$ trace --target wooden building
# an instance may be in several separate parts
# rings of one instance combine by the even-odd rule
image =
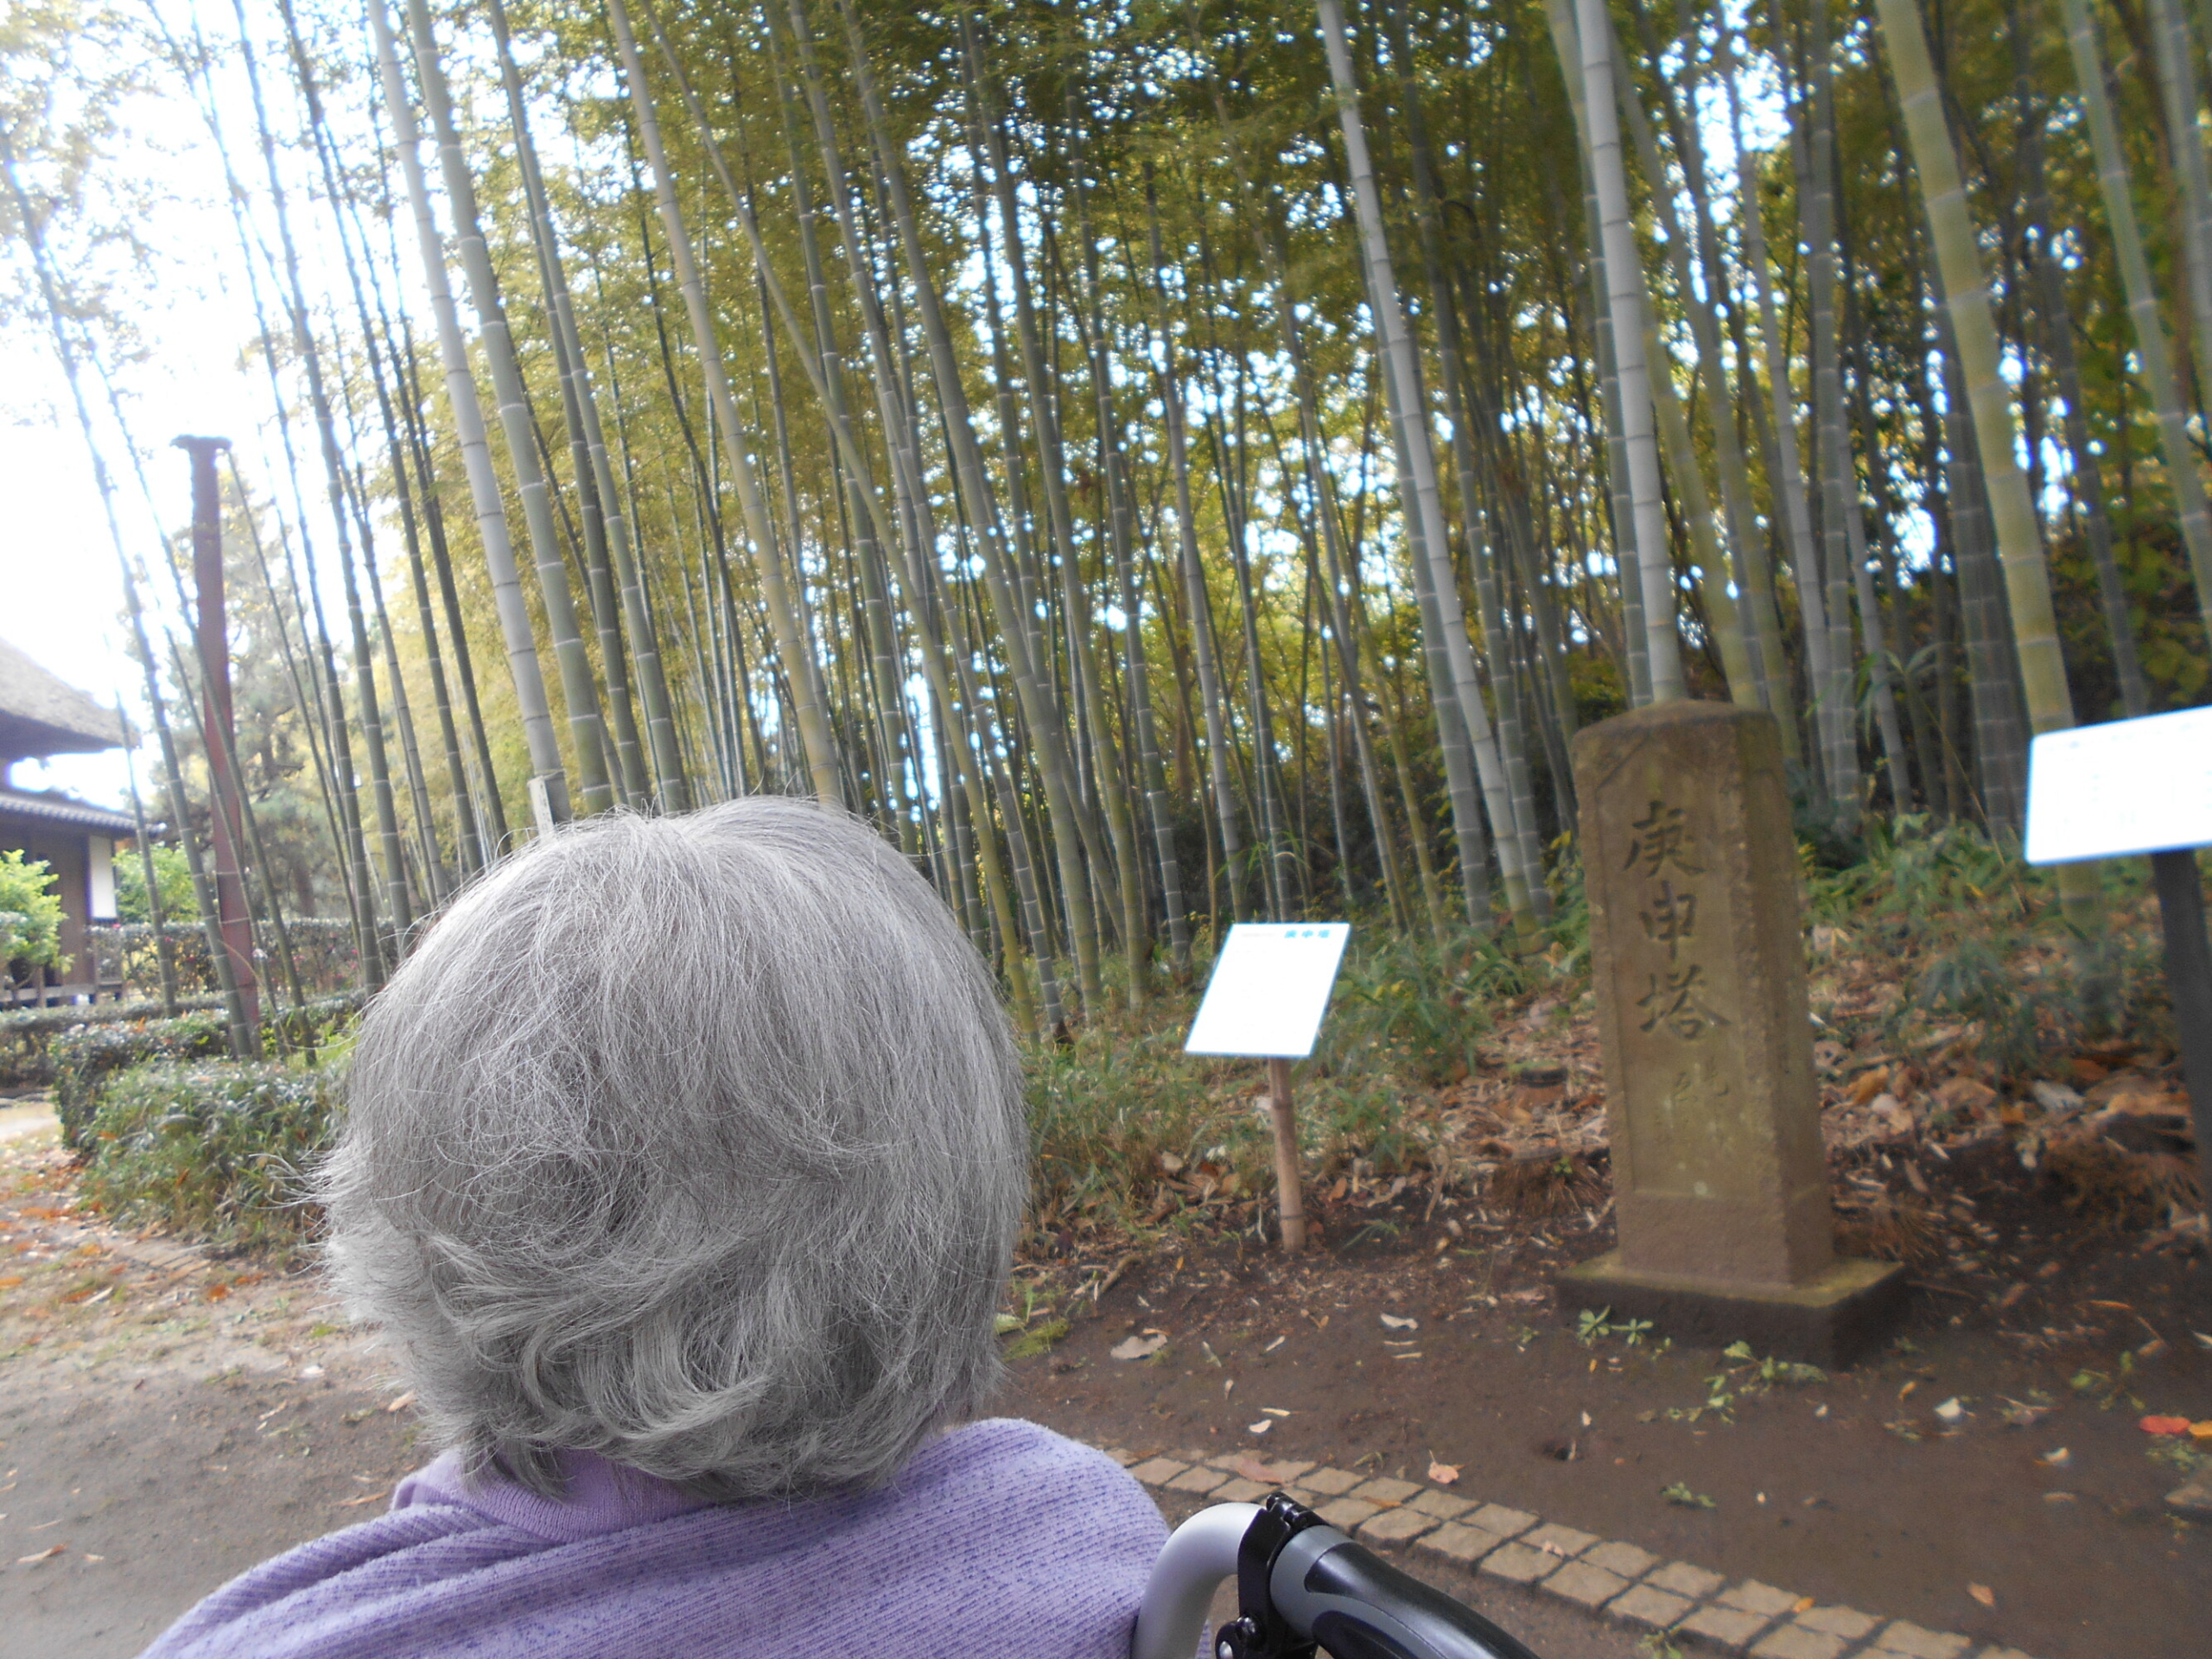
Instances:
[[[125,739],[118,715],[48,671],[11,644],[0,639],[0,851],[18,851],[47,863],[55,875],[63,912],[59,946],[70,963],[66,973],[24,1000],[66,1000],[92,995],[103,988],[86,946],[86,925],[115,918],[114,854],[116,840],[131,836],[135,825],[130,814],[99,806],[59,791],[39,791],[19,788],[9,780],[9,769],[16,760],[121,747]]]

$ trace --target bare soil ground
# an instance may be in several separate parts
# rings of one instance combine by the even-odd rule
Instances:
[[[1069,1269],[1037,1274],[1033,1328],[1071,1327],[1048,1351],[1016,1360],[1010,1408],[1070,1433],[1146,1455],[1242,1449],[1421,1479],[1433,1460],[1459,1468],[1459,1491],[1740,1576],[2056,1659],[2198,1655],[2212,1622],[2212,1530],[2166,1514],[2162,1497],[2183,1481],[2178,1446],[2138,1427],[2145,1414],[2212,1419],[2212,1276],[2201,1255],[2141,1249],[2139,1237],[2092,1230],[2021,1171],[2009,1143],[1951,1154],[1951,1178],[1976,1192],[1974,1247],[1922,1264],[1903,1338],[1883,1355],[1826,1381],[1794,1382],[1715,1351],[1605,1335],[1585,1343],[1554,1307],[1550,1274],[1610,1246],[1611,1229],[1599,1212],[1522,1223],[1414,1191],[1322,1204],[1322,1249],[1293,1265],[1256,1243],[1217,1243],[1128,1267],[1114,1283]],[[1116,1362],[1109,1351],[1134,1335],[1167,1338],[1151,1358]],[[1667,1488],[1712,1501],[1710,1509],[1668,1500]]]
[[[359,1335],[342,1330],[311,1276],[118,1232],[77,1209],[67,1157],[55,1146],[49,1112],[35,1104],[0,1108],[0,1632],[9,1659],[119,1659],[137,1653],[195,1601],[255,1562],[380,1510],[397,1478],[424,1459],[413,1417]],[[1518,1586],[1478,1584],[1447,1567],[1425,1564],[1424,1573],[1524,1636],[1550,1659],[1638,1659],[1632,1635]],[[1169,1501],[1171,1522],[1199,1507]]]
[[[202,1595],[264,1557],[378,1511],[397,1476],[421,1463],[411,1414],[401,1408],[360,1338],[342,1327],[310,1276],[114,1230],[77,1210],[68,1160],[32,1107],[0,1115],[0,1648],[14,1659],[99,1659],[136,1653]]]
[[[1583,1341],[1551,1301],[1551,1274],[1611,1244],[1601,1116],[1579,1020],[1544,1020],[1556,1078],[1512,1056],[1441,1092],[1452,1140],[1492,1167],[1487,1183],[1381,1178],[1355,1164],[1311,1194],[1321,1247],[1294,1266],[1232,1224],[1139,1242],[1046,1232],[1016,1295],[1040,1351],[1015,1360],[1003,1408],[1136,1453],[1236,1447],[1421,1477],[1433,1460],[1460,1468],[1459,1490],[1729,1573],[2056,1659],[2198,1654],[2212,1616],[2212,1535],[2163,1510],[2189,1454],[2137,1426],[2145,1414],[2212,1420],[2212,1274],[2193,1230],[2114,1225],[2021,1158],[2024,1137],[2104,1103],[2040,1112],[1963,1091],[1948,1128],[1925,1122],[1934,1077],[1897,1102],[1851,1080],[1866,1051],[1824,1061],[1844,1220],[1912,1253],[1916,1295],[1902,1343],[1850,1372],[1818,1382],[1764,1374],[1758,1363],[1614,1332]],[[133,1654],[198,1597],[266,1555],[375,1512],[397,1475],[423,1460],[410,1412],[308,1274],[116,1230],[79,1207],[69,1164],[35,1105],[0,1111],[0,1625],[10,1656]],[[1457,1586],[1547,1654],[1628,1656],[1633,1638],[1548,1600],[1482,1583]],[[1497,1166],[1584,1155],[1544,1218],[1496,1209]],[[1201,1160],[1173,1183],[1201,1217],[1227,1208]],[[1147,1333],[1166,1340],[1149,1360],[1114,1361],[1112,1346]]]

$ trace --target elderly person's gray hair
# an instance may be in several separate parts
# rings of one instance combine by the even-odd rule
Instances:
[[[899,854],[856,820],[807,803],[757,797],[671,818],[614,815],[564,829],[497,868],[438,921],[365,1014],[353,1062],[340,1141],[322,1174],[333,1272],[355,1313],[382,1324],[438,1437],[548,1494],[559,1491],[558,1449],[588,1450],[724,1501],[886,1479],[932,1432],[976,1414],[999,1375],[992,1327],[1026,1192],[1027,1144],[1018,1057],[988,971],[941,901]]]

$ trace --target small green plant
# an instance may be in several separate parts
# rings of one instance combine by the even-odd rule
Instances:
[[[1016,1287],[1022,1303],[1022,1313],[1001,1312],[995,1317],[995,1333],[1014,1338],[1004,1348],[1004,1358],[1016,1360],[1049,1353],[1053,1346],[1067,1335],[1071,1326],[1066,1319],[1042,1318],[1052,1313],[1052,1304],[1040,1300],[1036,1286],[1024,1282]]]
[[[1819,1367],[1795,1362],[1787,1362],[1770,1357],[1760,1358],[1747,1343],[1740,1340],[1726,1348],[1723,1357],[1755,1368],[1755,1382],[1767,1388],[1781,1382],[1794,1386],[1807,1386],[1828,1382],[1827,1374]]]
[[[1649,1320],[1630,1319],[1617,1322],[1611,1319],[1611,1307],[1598,1310],[1583,1309],[1578,1317],[1577,1339],[1587,1347],[1605,1336],[1618,1335],[1630,1346],[1638,1346],[1653,1328]]]
[[[1071,1328],[1065,1319],[1052,1319],[1022,1331],[1005,1349],[1005,1358],[1017,1360],[1049,1353],[1057,1343],[1066,1337]]]
[[[1661,1495],[1666,1503],[1681,1507],[1711,1510],[1718,1507],[1715,1499],[1691,1490],[1685,1483],[1678,1480],[1662,1488]]]

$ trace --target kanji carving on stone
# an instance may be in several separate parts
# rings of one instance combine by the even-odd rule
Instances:
[[[1703,867],[1689,862],[1684,855],[1690,849],[1690,833],[1683,809],[1666,806],[1662,801],[1653,799],[1647,817],[1633,822],[1630,827],[1637,832],[1623,869],[1632,869],[1642,864],[1647,875],[1656,876],[1669,865],[1686,874],[1701,874]]]
[[[1694,936],[1698,899],[1694,892],[1675,892],[1671,880],[1662,880],[1657,893],[1641,913],[1641,920],[1648,938],[1667,946],[1669,962],[1677,961],[1681,945]]]
[[[1662,1027],[1683,1040],[1695,1040],[1710,1029],[1730,1023],[1704,1003],[1700,989],[1704,973],[1699,965],[1693,963],[1680,969],[1647,976],[1650,989],[1636,1002],[1647,1014],[1638,1028],[1648,1034]]]

